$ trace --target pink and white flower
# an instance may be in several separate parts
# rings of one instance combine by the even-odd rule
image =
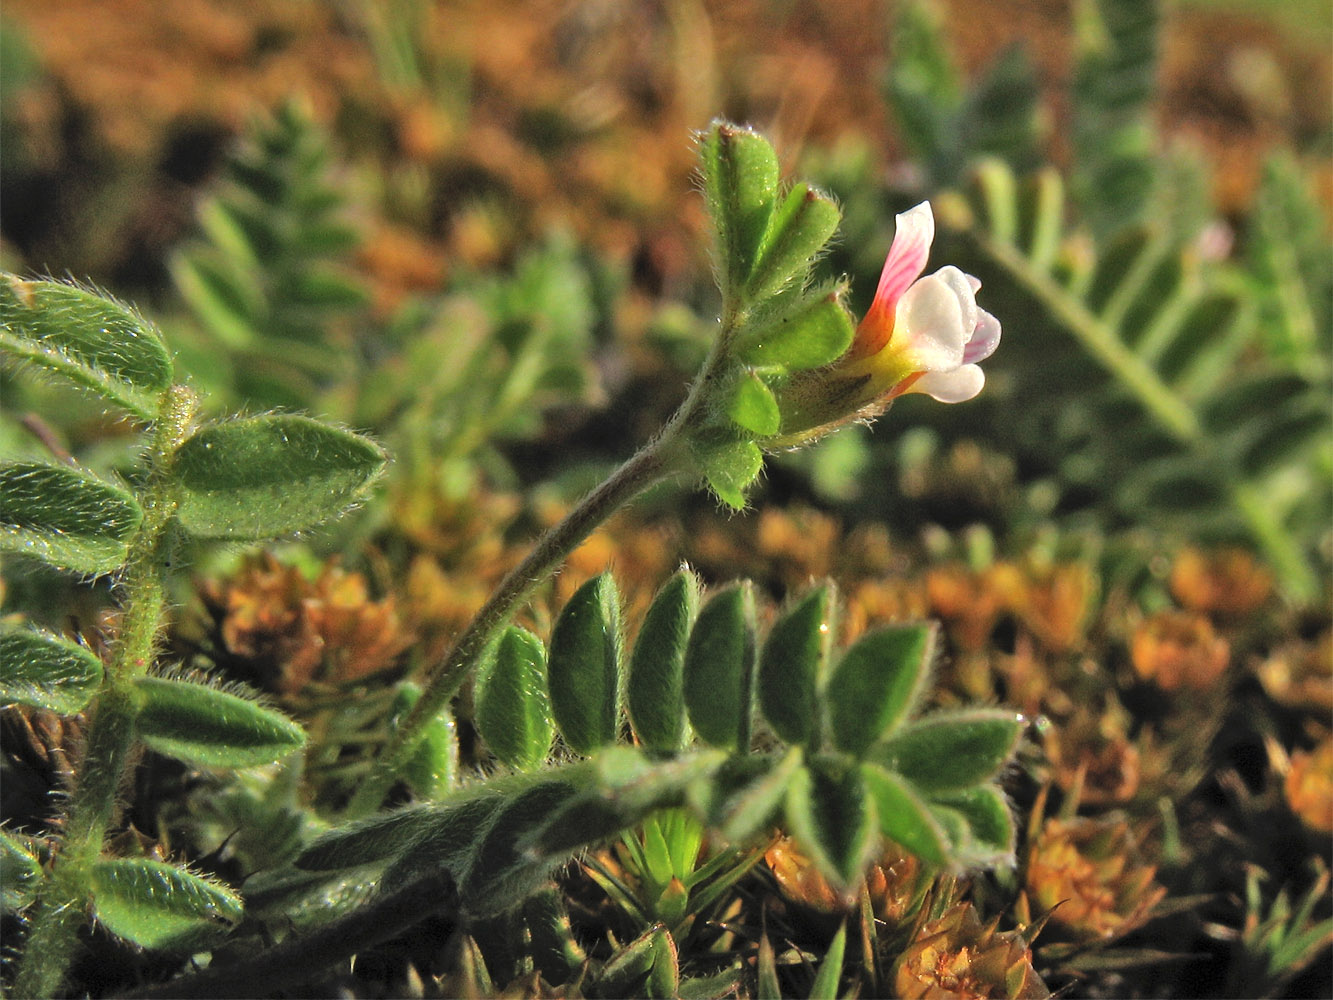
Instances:
[[[896,217],[896,230],[871,307],[859,325],[847,354],[837,364],[841,374],[852,376],[870,375],[870,385],[881,398],[891,399],[908,392],[924,393],[949,404],[970,399],[978,394],[986,381],[978,363],[991,355],[1000,341],[1001,329],[998,319],[977,306],[975,295],[981,282],[951,265],[922,278],[934,236],[934,217],[927,201]]]

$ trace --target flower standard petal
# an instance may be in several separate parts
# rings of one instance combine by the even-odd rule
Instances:
[[[854,341],[849,351],[849,361],[876,354],[886,346],[894,330],[896,308],[899,300],[925,269],[935,231],[932,211],[928,202],[924,202],[896,216],[895,234],[881,274],[872,305],[858,327]]]

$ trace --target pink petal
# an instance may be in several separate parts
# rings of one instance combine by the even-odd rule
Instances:
[[[995,350],[1001,338],[1001,325],[996,317],[984,310],[977,309],[978,319],[971,339],[964,350],[963,358],[964,364],[971,364],[988,358]]]
[[[929,202],[924,202],[905,212],[897,215],[895,233],[875,294],[875,303],[890,307],[924,271],[934,235],[934,220]]]

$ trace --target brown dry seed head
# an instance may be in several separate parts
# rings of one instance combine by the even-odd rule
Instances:
[[[1229,646],[1226,640],[1217,635],[1210,621],[1197,613],[1168,610],[1156,613],[1136,629],[1131,642],[1131,659],[1135,671],[1141,679],[1153,681],[1166,692],[1182,688],[1202,691],[1213,687],[1229,662]]]
[[[889,841],[884,851],[867,871],[864,881],[875,917],[892,925],[898,925],[916,916],[933,876],[923,869],[920,861]],[[822,914],[842,914],[848,910],[847,898],[832,888],[809,857],[798,849],[790,837],[782,836],[765,852],[765,861],[772,872],[784,897],[790,902]]]
[[[1268,656],[1257,668],[1258,677],[1267,694],[1276,701],[1288,707],[1310,711],[1322,712],[1326,718],[1333,709],[1333,629],[1326,629],[1314,642],[1294,641],[1281,647]]]
[[[1044,1000],[1052,995],[1032,965],[1029,944],[1022,931],[996,932],[996,921],[983,925],[971,903],[961,902],[922,927],[913,942],[901,955],[895,974],[895,994],[903,1000],[988,1000],[993,997],[1011,1000]]]
[[[1298,751],[1291,756],[1291,764],[1284,781],[1284,793],[1289,806],[1310,830],[1333,835],[1333,736],[1327,736],[1311,751]]]
[[[1243,549],[1231,548],[1210,552],[1188,547],[1178,555],[1172,566],[1169,583],[1172,594],[1185,608],[1202,613],[1232,618],[1245,617],[1263,606],[1272,595],[1274,584],[1273,574],[1254,559],[1253,555]]]
[[[1048,818],[1028,850],[1025,889],[1040,911],[1052,911],[1051,922],[1078,940],[1109,940],[1120,937],[1147,921],[1167,890],[1155,882],[1156,867],[1141,862],[1136,841],[1127,822],[1113,817],[1076,817],[1072,819]]]

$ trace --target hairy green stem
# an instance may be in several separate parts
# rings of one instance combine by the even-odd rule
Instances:
[[[116,814],[118,795],[132,753],[137,705],[132,686],[133,679],[146,673],[153,659],[154,647],[164,608],[164,579],[168,558],[168,525],[174,510],[169,481],[171,457],[188,431],[197,402],[190,391],[177,386],[165,392],[148,454],[149,477],[142,499],[145,518],[131,545],[123,582],[123,616],[114,654],[99,693],[91,706],[85,747],[71,791],[62,842],[49,879],[36,901],[14,988],[15,997],[50,997],[58,994],[79,945],[78,932],[87,919],[92,871]]]

